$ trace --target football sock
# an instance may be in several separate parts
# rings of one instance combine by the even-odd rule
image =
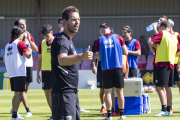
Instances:
[[[13,118],[17,118],[17,112],[14,112],[13,110],[12,117]]]
[[[112,115],[111,114],[111,110],[107,110],[107,112],[108,116],[106,117],[111,117]]]
[[[167,108],[167,106],[166,105],[162,105],[162,111],[165,112],[166,112]]]
[[[171,106],[167,106],[167,111],[170,112]]]
[[[124,109],[119,109],[120,115],[120,116],[124,115]]]
[[[105,103],[101,105],[103,106],[101,107],[105,107]]]
[[[29,107],[27,107],[26,110],[28,112],[30,112]]]

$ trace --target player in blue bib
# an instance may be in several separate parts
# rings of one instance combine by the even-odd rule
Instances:
[[[108,120],[112,120],[111,114],[112,102],[111,94],[112,92],[112,88],[115,87],[117,92],[119,107],[120,113],[120,117],[121,119],[125,119],[126,118],[124,115],[124,97],[123,93],[124,81],[124,77],[122,69],[123,67],[122,55],[124,54],[127,55],[128,53],[128,51],[124,41],[122,37],[116,34],[112,34],[110,28],[107,23],[103,23],[100,27],[100,32],[104,33],[103,34],[97,41],[96,39],[95,48],[95,49],[98,60],[102,61],[101,62],[103,81],[103,86],[105,94],[105,99],[107,110],[108,115],[107,118],[104,119]]]
[[[125,43],[128,49],[128,55],[129,71],[129,77],[137,77],[138,63],[138,59],[141,54],[141,47],[139,41],[135,39],[133,39],[131,35],[132,35],[132,30],[130,26],[124,26],[123,31],[122,29],[122,34],[125,41]]]

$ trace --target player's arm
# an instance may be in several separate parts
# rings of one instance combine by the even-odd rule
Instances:
[[[32,54],[30,53],[32,53],[32,49],[31,48],[27,48],[26,44],[24,43],[26,42],[21,41],[19,42],[18,43],[18,47],[19,53],[28,59],[30,58]]]
[[[5,54],[3,57],[3,63],[5,63]]]
[[[126,46],[123,38],[119,35],[118,36],[118,37],[120,44],[122,48],[123,53],[124,55],[128,55],[128,50]]]
[[[23,55],[28,59],[30,58],[32,54],[30,53],[32,53],[32,49],[30,48],[28,48],[28,51],[24,52],[23,51]]]
[[[67,66],[72,65],[82,60],[92,60],[93,54],[93,53],[89,51],[90,47],[90,45],[87,50],[86,51],[86,52],[80,54],[74,55],[69,55],[66,53],[62,53],[58,55],[58,61],[61,66]]]
[[[141,54],[141,50],[137,50],[135,51],[128,51],[128,53],[134,56],[140,56]]]
[[[31,37],[30,34],[31,33],[27,32],[28,36],[27,34],[27,38],[31,46],[32,50],[36,53],[38,52],[38,48],[36,44],[35,43],[34,41],[33,43],[34,39],[33,41],[30,39],[33,39],[32,35]]]
[[[157,33],[158,35],[157,25],[156,21],[155,23],[152,23],[155,36]]]
[[[96,52],[95,48],[96,40],[95,40],[92,47],[93,57],[91,61],[92,67],[92,73],[96,74],[97,72],[97,70],[94,58],[95,54],[95,50]]]
[[[127,61],[126,63],[126,70],[125,75],[125,79],[128,79],[129,71],[129,65]]]
[[[36,80],[37,78],[37,83],[41,84],[40,83],[41,81],[39,73],[41,69],[42,59],[42,55],[40,54],[38,54],[37,65],[37,75]]]
[[[97,70],[94,60],[95,53],[93,51],[93,56],[91,61],[92,67],[92,71],[95,75]]]
[[[150,41],[153,41],[151,40],[151,37],[148,38],[148,45],[149,45],[149,47],[152,53],[155,53],[155,48],[156,48],[156,45]],[[152,46],[151,45],[152,44]],[[153,46],[153,47],[152,47]]]
[[[128,54],[130,54],[134,56],[140,56],[141,54],[141,48],[140,44],[138,40],[136,40],[135,45],[135,51],[132,51],[128,50]]]
[[[128,55],[128,50],[126,46],[127,45],[123,45],[122,47],[123,55]]]
[[[98,61],[101,61],[100,57],[99,52],[96,52],[96,54]]]

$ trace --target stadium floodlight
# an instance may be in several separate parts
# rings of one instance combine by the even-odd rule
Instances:
[[[4,19],[5,17],[4,16],[0,16],[0,19]]]

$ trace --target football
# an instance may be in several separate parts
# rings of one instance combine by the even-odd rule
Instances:
[[[144,89],[144,93],[148,93],[149,90],[147,86],[146,86],[142,89]]]
[[[151,93],[155,92],[154,91],[154,87],[150,86],[149,85],[148,91]]]

